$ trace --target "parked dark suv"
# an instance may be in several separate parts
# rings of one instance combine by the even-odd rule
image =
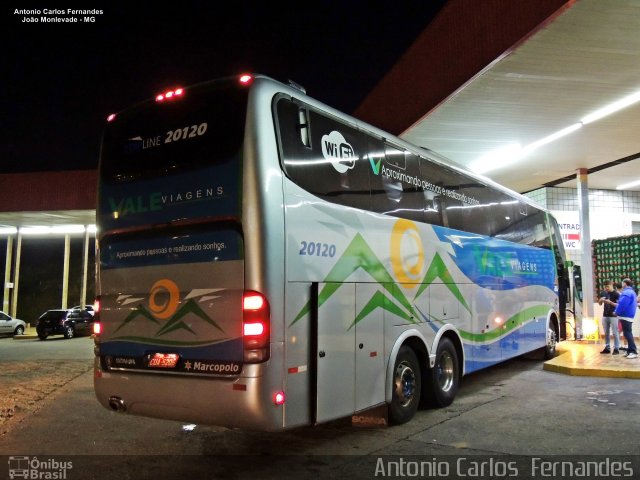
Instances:
[[[44,340],[50,335],[60,334],[69,339],[77,335],[87,334],[89,335],[93,333],[94,317],[90,312],[84,309],[72,309],[70,310],[59,309],[55,310],[49,310],[39,317],[36,329],[39,339]]]

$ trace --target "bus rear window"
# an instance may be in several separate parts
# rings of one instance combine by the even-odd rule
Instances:
[[[118,114],[105,130],[101,156],[101,173],[103,180],[109,183],[117,183],[162,176],[233,161],[241,150],[244,134],[247,99],[247,89],[228,82],[212,82],[186,89],[182,97],[163,102],[147,101]]]

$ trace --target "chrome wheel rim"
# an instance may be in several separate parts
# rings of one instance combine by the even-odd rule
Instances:
[[[454,384],[455,376],[454,362],[451,354],[447,351],[442,353],[442,354],[436,368],[436,375],[438,384],[441,391],[446,392],[450,391]]]
[[[548,328],[547,331],[547,347],[549,351],[555,351],[556,345],[557,344],[555,332],[552,328]]]
[[[416,378],[415,373],[411,367],[406,362],[402,362],[396,367],[395,378],[395,389],[398,400],[401,406],[404,407],[408,406],[414,399],[416,392]]]

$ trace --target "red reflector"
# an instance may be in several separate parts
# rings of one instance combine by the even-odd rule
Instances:
[[[284,404],[286,400],[285,393],[282,391],[278,391],[280,392],[276,392],[274,396],[274,404],[278,406]]]
[[[244,323],[244,336],[258,336],[263,334],[264,332],[264,324],[262,323]]]
[[[102,327],[100,322],[95,322],[93,326],[93,333],[96,335],[100,335],[101,333]]]
[[[184,89],[182,88],[175,88],[177,89],[169,90],[167,91],[157,95],[154,99],[158,102],[171,99],[174,97],[178,97],[183,95],[184,93]]]

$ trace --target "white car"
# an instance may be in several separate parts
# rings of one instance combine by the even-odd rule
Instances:
[[[25,321],[19,319],[13,318],[5,313],[0,311],[0,334],[21,335],[25,332],[26,325]]]

